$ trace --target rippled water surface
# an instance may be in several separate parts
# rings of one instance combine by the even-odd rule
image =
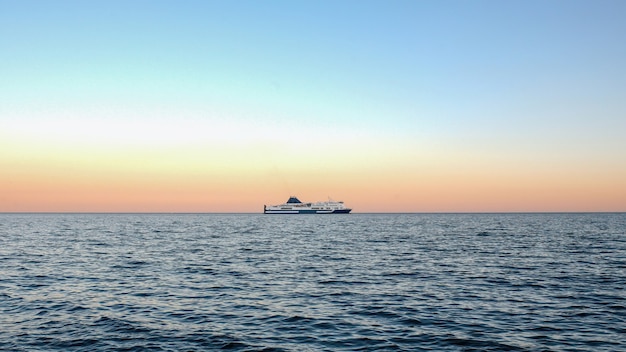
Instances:
[[[626,214],[370,214],[289,216],[238,214],[0,214],[0,351],[200,351],[226,349],[236,351],[374,351],[380,350],[487,351],[492,350],[617,351],[626,349]]]

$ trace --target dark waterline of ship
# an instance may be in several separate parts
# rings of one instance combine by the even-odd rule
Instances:
[[[204,351],[209,350],[258,351],[615,351],[626,349],[626,213],[610,214],[354,214],[343,216],[265,216],[261,214],[0,214],[0,351]]]

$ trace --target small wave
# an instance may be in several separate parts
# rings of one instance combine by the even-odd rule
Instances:
[[[462,347],[463,350],[492,351],[520,351],[525,349],[520,347],[494,341],[466,338],[459,338],[453,337],[444,339],[440,344],[444,347],[449,345]]]

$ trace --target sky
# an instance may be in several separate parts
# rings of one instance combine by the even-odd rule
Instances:
[[[626,211],[626,2],[620,0],[404,1],[397,0],[285,1],[187,1],[129,0],[84,1],[0,0],[0,212],[261,212],[264,204],[281,204],[292,194],[304,201],[342,200],[356,212],[491,212]]]

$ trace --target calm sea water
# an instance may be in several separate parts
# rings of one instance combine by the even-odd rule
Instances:
[[[222,349],[236,351],[503,351],[626,351],[626,214],[369,214],[293,216],[237,214],[0,214],[0,351],[201,351]]]

